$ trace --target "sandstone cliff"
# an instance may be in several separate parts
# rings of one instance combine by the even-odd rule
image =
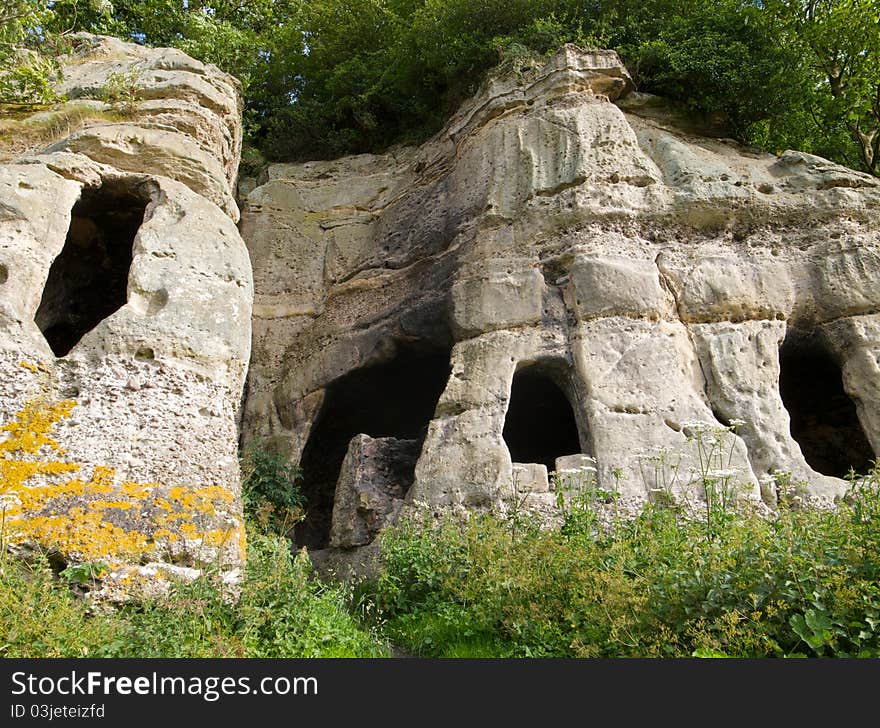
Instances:
[[[64,559],[113,563],[104,590],[112,597],[131,576],[194,575],[208,561],[221,563],[232,581],[244,555],[236,443],[260,438],[301,467],[310,512],[295,534],[298,545],[342,551],[367,546],[404,509],[526,508],[542,518],[555,518],[558,488],[590,473],[630,511],[659,496],[688,501],[700,497],[696,436],[727,437],[726,470],[753,505],[772,508],[786,472],[820,502],[842,494],[847,469],[867,467],[880,446],[878,346],[880,342],[878,180],[803,153],[762,154],[715,136],[655,98],[637,92],[615,53],[565,47],[544,65],[491,79],[424,145],[329,161],[271,165],[259,180],[246,180],[240,226],[234,193],[241,144],[240,103],[235,80],[178,52],[81,35],[75,54],[64,61],[65,108],[21,122],[22,134],[3,137],[7,163],[0,167],[0,405],[7,427],[4,507],[21,543],[39,541]],[[237,412],[248,367],[243,413]]]
[[[268,436],[276,449],[302,464],[312,511],[297,535],[301,544],[347,548],[364,544],[402,505],[381,473],[398,472],[407,504],[472,508],[512,501],[528,491],[528,507],[547,513],[554,507],[546,470],[581,462],[579,454],[596,458],[600,486],[617,490],[633,509],[664,486],[671,462],[677,463],[673,497],[686,497],[698,466],[689,437],[702,428],[734,426],[730,464],[751,499],[774,504],[777,470],[807,482],[813,497],[829,500],[843,491],[845,469],[864,466],[880,446],[878,343],[878,180],[803,153],[764,154],[702,133],[655,98],[637,93],[615,53],[565,47],[543,67],[492,79],[424,146],[322,162],[271,165],[245,199],[241,224],[255,275],[254,342],[243,428],[245,437]],[[393,439],[417,442],[417,455],[407,464],[394,454]],[[384,444],[350,439],[359,433],[386,439]]]

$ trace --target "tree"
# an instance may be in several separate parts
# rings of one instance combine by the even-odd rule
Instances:
[[[813,83],[801,100],[812,121],[818,150],[825,155],[874,174],[880,173],[880,0],[767,0],[766,11],[775,23],[779,37],[800,51]]]
[[[55,67],[53,63],[36,51],[36,47],[45,39],[44,29],[52,14],[45,3],[40,0],[6,0],[5,7],[0,8],[0,103],[29,105],[51,102],[55,97],[51,82]]]
[[[173,46],[237,76],[244,86],[246,139],[275,159],[302,159],[378,150],[398,142],[418,142],[438,129],[465,97],[474,92],[487,70],[500,63],[516,64],[550,53],[566,42],[617,49],[642,90],[663,95],[696,112],[726,120],[732,137],[768,149],[798,148],[880,175],[880,0],[278,0],[8,0],[0,18],[0,57],[8,71],[0,71],[0,91],[17,78],[19,96],[51,90],[47,68],[33,74],[34,48],[80,30],[103,33],[144,44]],[[37,82],[26,90],[22,79]]]

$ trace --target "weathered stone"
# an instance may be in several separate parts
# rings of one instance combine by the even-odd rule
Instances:
[[[313,543],[375,555],[375,535],[402,510],[521,508],[551,522],[558,514],[546,471],[585,473],[601,491],[616,491],[615,506],[632,513],[648,500],[699,501],[709,483],[735,484],[744,498],[773,505],[784,478],[805,482],[808,494],[828,502],[846,489],[841,461],[815,449],[816,437],[863,464],[880,446],[880,324],[878,180],[799,151],[769,155],[741,147],[648,94],[638,94],[615,53],[566,46],[543,66],[493,76],[424,145],[334,160],[274,165],[238,187],[250,264],[238,236],[233,192],[240,148],[239,101],[235,81],[175,51],[142,48],[107,39],[84,36],[62,88],[83,113],[81,127],[0,169],[0,341],[4,354],[3,406],[8,416],[40,388],[77,394],[69,452],[88,465],[108,463],[131,479],[219,484],[234,495],[220,518],[236,524],[235,422],[245,442],[259,438],[292,461],[321,460],[331,440],[344,462],[314,476],[332,510],[314,508]],[[519,385],[558,401],[569,422],[567,445],[514,464],[505,428],[519,416],[518,431],[557,436],[539,401],[533,417],[517,414]],[[122,266],[105,243],[114,218],[132,235],[132,258],[112,311],[95,318],[101,269]],[[136,78],[140,99],[131,120],[102,118],[106,84],[121,72]],[[68,233],[102,265],[65,262],[61,252]],[[93,284],[57,283],[56,259]],[[822,418],[821,398],[844,424],[820,420],[807,438],[802,427]],[[101,217],[100,196],[121,207],[118,218]],[[249,353],[248,387],[241,418],[236,412]],[[410,366],[431,371],[427,380],[412,376]],[[63,303],[84,290],[78,309]]]
[[[349,548],[369,544],[387,521],[395,515],[412,483],[413,471],[420,450],[418,441],[389,438],[374,438],[361,434],[352,439],[342,466],[336,488],[331,525],[330,545],[335,548]]]
[[[505,270],[504,260],[481,266],[484,270],[456,282],[452,287],[453,327],[461,338],[501,328],[508,328],[523,324],[533,324],[541,320],[544,282],[540,271],[532,267],[520,272],[509,268]]]
[[[514,497],[521,497],[526,494],[537,493],[545,493],[549,492],[550,488],[548,477],[548,473],[546,465],[538,463],[512,463]]]
[[[330,161],[270,166],[261,184],[248,193],[242,224],[255,263],[257,312],[248,409],[271,397],[277,410],[295,407],[347,373],[388,359],[402,342],[449,351],[450,373],[427,429],[407,504],[432,509],[509,507],[518,473],[503,436],[515,374],[528,369],[559,384],[571,406],[582,451],[596,458],[596,483],[631,511],[650,498],[700,499],[707,476],[697,448],[718,436],[726,441],[725,463],[712,462],[712,479],[737,482],[743,497],[774,503],[775,491],[767,482],[780,469],[805,482],[812,496],[830,499],[846,488],[844,480],[811,469],[789,429],[789,415],[780,393],[780,345],[809,331],[843,371],[842,397],[850,397],[871,446],[877,448],[875,326],[880,300],[874,275],[880,241],[875,212],[880,196],[877,180],[817,158],[790,151],[779,156],[747,150],[651,96],[632,93],[628,76],[613,52],[588,53],[568,45],[543,67],[493,77],[423,146]],[[301,440],[311,423],[290,417],[279,431]],[[553,493],[531,493],[538,510],[552,506]],[[541,463],[522,463],[529,473],[540,472]]]
[[[191,578],[203,564],[222,564],[227,582],[240,576],[244,545],[237,452],[239,407],[251,343],[252,274],[248,255],[235,224],[238,214],[229,192],[236,176],[241,132],[237,81],[176,51],[151,49],[93,36],[77,36],[75,57],[62,59],[63,90],[72,98],[101,94],[111,73],[135,70],[142,98],[150,98],[151,111],[120,123],[85,119],[86,127],[17,162],[0,167],[0,409],[6,422],[29,402],[76,401],[72,410],[56,424],[54,436],[64,448],[63,456],[44,447],[39,456],[73,464],[72,475],[88,485],[56,500],[50,483],[28,482],[30,493],[46,493],[40,505],[22,503],[12,528],[73,560],[106,561],[113,570],[103,581],[105,597],[120,598],[140,585],[151,591],[167,586],[169,573]],[[51,509],[61,509],[72,522],[52,530],[41,525]],[[62,534],[90,527],[96,537],[80,540]],[[162,127],[144,121],[161,107]]]
[[[576,257],[569,274],[572,284],[565,287],[566,303],[583,320],[611,316],[619,316],[659,318],[671,313],[670,298],[662,289],[657,265],[653,261],[639,260],[618,256],[581,255]]]
[[[596,483],[597,477],[596,459],[586,455],[569,455],[557,457],[555,470],[551,475],[551,490],[559,489],[571,492]]]

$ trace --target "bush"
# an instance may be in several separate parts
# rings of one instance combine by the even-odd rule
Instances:
[[[106,647],[117,639],[121,626],[118,621],[91,617],[86,601],[74,598],[69,589],[57,580],[45,555],[28,562],[8,558],[0,559],[0,656],[25,658],[40,657],[92,657],[101,656]]]
[[[347,610],[350,595],[344,587],[325,585],[311,576],[307,558],[291,556],[287,540],[253,533],[249,540],[248,564],[240,599],[234,600],[217,588],[217,581],[209,576],[173,585],[166,596],[98,609],[72,591],[54,575],[44,555],[29,563],[8,558],[0,571],[0,655],[7,657],[376,657],[386,656],[387,648],[374,633],[359,626]],[[79,574],[66,574],[72,583],[79,582]]]
[[[272,453],[262,441],[255,441],[246,448],[241,456],[242,476],[242,499],[245,516],[266,532],[285,535],[294,524],[303,518],[306,499],[297,481],[301,478],[300,468],[282,456]]]
[[[466,525],[450,520],[422,530],[409,522],[386,534],[381,544],[386,572],[373,584],[373,597],[393,640],[423,655],[596,657],[725,656],[880,656],[880,471],[853,485],[848,500],[835,511],[781,510],[773,519],[727,512],[707,530],[706,521],[689,520],[667,507],[649,505],[637,519],[594,534],[593,529],[529,531],[517,537],[506,521],[494,516],[473,517]],[[596,517],[568,522],[597,523]]]

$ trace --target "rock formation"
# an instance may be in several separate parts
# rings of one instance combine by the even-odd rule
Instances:
[[[46,438],[33,446],[11,429],[3,460],[7,538],[42,544],[63,562],[100,562],[106,567],[102,586],[107,597],[123,596],[135,581],[160,587],[170,572],[192,577],[204,563],[223,565],[225,579],[234,582],[244,557],[237,452],[237,415],[250,350],[252,287],[250,261],[236,226],[238,210],[233,197],[240,151],[241,107],[237,81],[172,49],[147,49],[108,38],[81,35],[72,56],[64,60],[60,90],[69,100],[61,109],[19,122],[22,131],[52,127],[52,118],[77,119],[77,127],[0,167],[0,406],[4,420],[55,438],[61,453]],[[121,82],[135,100],[133,110],[118,109],[107,91]],[[48,457],[52,462],[11,481],[10,473]]]
[[[10,134],[0,175],[0,405],[6,426],[3,506],[18,543],[41,542],[62,560],[111,562],[103,587],[111,597],[133,576],[194,575],[206,561],[223,564],[230,581],[244,557],[236,441],[260,439],[302,468],[309,515],[296,529],[297,545],[363,555],[383,528],[406,510],[524,508],[545,519],[556,517],[558,489],[576,489],[592,479],[631,512],[653,498],[699,499],[705,471],[698,448],[723,449],[723,470],[708,477],[740,485],[742,496],[770,508],[788,477],[821,503],[842,494],[848,469],[865,470],[880,447],[880,288],[874,276],[880,256],[880,181],[803,153],[761,154],[718,136],[655,98],[637,92],[615,53],[565,47],[545,65],[493,76],[425,145],[335,160],[270,165],[259,180],[247,180],[239,235],[235,187],[241,135],[238,87],[233,79],[176,51],[141,48],[103,37],[80,36],[61,83],[67,106],[20,123],[54,133],[34,150],[16,149]],[[248,361],[250,366],[240,424],[237,414]]]
[[[827,501],[843,492],[848,467],[865,468],[880,447],[878,283],[880,181],[801,152],[766,154],[714,137],[652,96],[637,93],[616,54],[565,47],[543,67],[492,78],[423,146],[335,160],[270,166],[244,201],[241,225],[255,271],[254,339],[243,428],[245,438],[268,437],[274,448],[302,466],[310,513],[297,541],[314,548],[361,544],[338,536],[357,530],[352,481],[368,452],[358,435],[420,442],[419,458],[401,478],[406,503],[436,510],[508,504],[527,491],[527,507],[550,514],[555,503],[547,470],[571,471],[572,454],[595,457],[598,481],[633,509],[664,488],[670,498],[689,497],[698,468],[694,436],[733,426],[726,462],[749,498],[773,505],[780,470],[805,483],[809,496]],[[372,448],[380,461],[388,449]]]

